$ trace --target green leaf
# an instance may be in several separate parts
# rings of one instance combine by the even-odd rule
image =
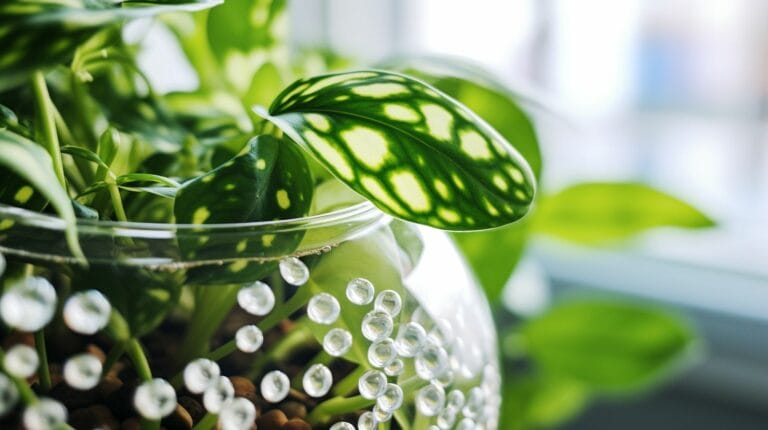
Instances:
[[[106,0],[39,1],[23,0],[4,1],[0,6],[0,44],[3,48],[0,52],[0,92],[25,81],[32,71],[66,61],[78,46],[99,30],[124,19],[145,17],[167,12],[200,10],[217,5],[219,0],[164,1],[156,0],[114,2]]]
[[[533,199],[535,185],[529,167],[519,153],[485,122],[459,103],[423,82],[398,74],[376,71],[359,71],[321,76],[297,81],[284,90],[273,103],[268,114],[262,113],[295,141],[305,147],[337,177],[353,189],[373,202],[385,212],[406,220],[450,230],[477,230],[504,225],[517,220],[527,212]]]
[[[22,185],[18,190],[3,190],[3,195],[9,195],[13,192],[13,204],[24,204],[35,193],[39,193],[51,203],[66,224],[66,239],[70,249],[74,256],[84,260],[84,256],[78,241],[75,214],[67,192],[58,181],[54,173],[52,160],[49,155],[43,148],[20,136],[7,130],[0,129],[0,166],[23,179],[29,185]]]
[[[206,174],[184,183],[177,192],[174,207],[176,222],[183,224],[213,224],[298,218],[306,215],[311,204],[313,188],[312,177],[302,153],[288,142],[268,135],[263,135],[252,139],[239,155]],[[293,251],[301,239],[302,233],[298,232],[294,234],[282,233],[276,238],[274,234],[251,234],[235,241],[229,236],[223,237],[201,235],[193,240],[180,240],[183,254],[187,259],[221,259],[223,255],[240,255],[251,258],[256,257],[286,255]],[[243,259],[221,267],[205,267],[189,271],[191,282],[207,283],[243,282],[258,279],[269,272],[273,264],[247,263]]]
[[[669,227],[702,228],[714,226],[714,222],[704,214],[690,205],[674,197],[645,185],[636,183],[582,183],[567,188],[555,194],[543,197],[536,213],[534,228],[536,232],[543,233],[573,242],[593,244],[624,239],[651,228],[665,226]]]
[[[635,305],[605,301],[579,301],[558,305],[543,315],[527,322],[521,330],[527,351],[540,370],[552,375],[579,382],[596,391],[623,391],[639,389],[658,381],[695,356],[697,343],[694,333],[688,325],[676,318],[663,312]]]
[[[520,376],[512,374],[504,376],[509,382],[503,385],[501,414],[499,428],[506,430],[521,430],[535,428],[550,428],[562,423],[573,417],[585,408],[590,398],[590,394],[582,384],[561,378],[538,375],[530,375]]]
[[[521,222],[496,229],[486,231],[459,233],[455,233],[451,235],[484,290],[489,301],[494,304],[500,300],[502,291],[522,256],[528,241],[531,223],[530,218],[524,218]]]

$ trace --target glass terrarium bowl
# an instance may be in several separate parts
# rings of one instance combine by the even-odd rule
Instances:
[[[300,219],[223,225],[176,225],[80,220],[77,235],[88,262],[86,266],[73,257],[64,239],[64,223],[55,217],[0,204],[0,246],[3,293],[0,304],[3,327],[0,396],[0,428],[56,428],[64,420],[73,428],[152,429],[269,429],[495,429],[500,399],[496,339],[488,306],[446,234],[391,219],[366,202],[337,211]]]

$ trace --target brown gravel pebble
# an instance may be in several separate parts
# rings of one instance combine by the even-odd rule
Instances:
[[[196,423],[201,420],[206,413],[206,411],[202,404],[193,398],[188,396],[181,396],[178,401],[181,406],[189,413],[194,423]]]
[[[296,401],[289,400],[284,402],[280,405],[281,409],[289,419],[299,418],[300,419],[306,418],[307,414],[307,409],[306,405]]]
[[[100,394],[95,389],[84,391],[73,388],[62,381],[52,388],[49,394],[52,398],[58,400],[67,407],[68,410],[78,409],[87,407],[101,400]]]
[[[297,418],[293,418],[284,423],[281,430],[312,430],[312,427],[305,421],[301,419]]]
[[[123,421],[120,427],[120,430],[141,430],[141,422],[139,418],[130,418],[130,419]]]
[[[120,423],[114,417],[109,409],[105,405],[97,404],[86,408],[77,409],[70,412],[68,421],[71,426],[78,430],[90,430],[98,428],[105,430],[120,430]]]
[[[251,399],[256,399],[256,388],[253,382],[245,377],[237,376],[231,376],[229,378],[233,386],[235,392],[235,396],[240,397],[245,397]]]
[[[276,409],[270,411],[259,417],[257,421],[257,425],[258,429],[263,430],[280,430],[284,424],[288,421],[288,419],[283,411]]]
[[[177,404],[175,410],[167,417],[162,420],[162,425],[166,427],[169,430],[188,430],[192,428],[193,424],[193,420],[190,413],[185,408],[179,404]]]
[[[94,344],[88,344],[85,349],[85,353],[86,352],[96,357],[103,365],[106,359],[106,355],[102,349],[96,345]]]

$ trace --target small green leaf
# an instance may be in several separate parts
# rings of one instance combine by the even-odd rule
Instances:
[[[11,0],[0,4],[0,47],[0,91],[4,90],[23,82],[33,70],[47,67],[66,60],[78,46],[99,30],[124,19],[145,17],[167,12],[200,10],[220,4],[220,0],[194,0],[169,2],[156,0],[112,2],[103,0],[87,1],[45,1]]]
[[[54,173],[52,160],[47,152],[40,146],[10,131],[0,129],[0,166],[26,181],[28,185],[24,185],[17,190],[13,191],[14,200],[18,203],[23,203],[18,200],[31,197],[33,191],[39,193],[51,203],[66,224],[66,239],[70,249],[74,256],[84,260],[83,254],[78,241],[76,225],[76,217],[67,192],[58,181]]]
[[[313,188],[312,178],[305,160],[300,151],[288,142],[266,135],[253,138],[239,155],[208,173],[185,183],[178,190],[174,206],[176,221],[182,224],[213,224],[298,218],[306,215],[311,204]],[[241,240],[232,240],[231,236],[220,238],[213,234],[179,241],[184,256],[189,259],[219,259],[224,255],[240,255],[247,258],[284,255],[293,251],[301,239],[302,233],[298,232],[294,234],[248,234]],[[243,260],[219,267],[193,269],[189,274],[191,282],[201,283],[243,282],[260,278],[270,271],[273,264],[247,263]]]
[[[510,382],[503,385],[501,414],[499,428],[506,430],[522,430],[536,428],[551,428],[566,421],[584,409],[590,399],[590,392],[581,384],[567,379],[540,375],[518,375],[514,374],[505,375],[505,379]]]
[[[268,114],[261,113],[309,151],[338,178],[386,212],[406,220],[451,230],[475,230],[505,225],[522,217],[528,210],[534,195],[533,177],[525,160],[492,128],[464,106],[425,83],[399,74],[376,71],[359,71],[321,76],[297,81],[284,90],[273,103]]]
[[[534,227],[535,231],[578,243],[593,244],[624,239],[651,228],[665,226],[669,227],[702,228],[714,226],[714,222],[704,214],[690,205],[674,197],[645,185],[636,183],[584,183],[569,187],[555,194],[543,197],[540,205],[537,209]]]
[[[595,391],[622,391],[638,389],[658,381],[694,356],[696,343],[694,333],[690,327],[675,317],[647,307],[606,301],[580,301],[558,305],[543,315],[526,323],[522,330],[525,345],[529,354],[541,371],[560,377],[580,382]]]

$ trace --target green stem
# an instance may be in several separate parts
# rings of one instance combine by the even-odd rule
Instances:
[[[51,379],[47,356],[47,353],[45,341],[45,336],[43,330],[40,330],[34,333],[35,345],[40,363],[38,370],[38,376],[40,387],[43,392],[48,392],[51,388]]]
[[[53,113],[52,104],[43,73],[40,71],[33,72],[33,88],[36,100],[36,105],[38,118],[41,123],[41,130],[43,134],[44,144],[53,162],[53,166],[54,172],[62,186],[66,188],[66,183],[64,175],[63,166],[56,127]]]
[[[107,186],[112,202],[115,212],[116,218],[120,221],[128,221],[123,205],[121,196],[117,185],[114,181],[114,178],[108,175],[107,180],[108,186]]]
[[[218,416],[217,414],[207,413],[191,430],[212,430],[217,423]]]
[[[141,423],[141,430],[160,430],[161,426],[161,421],[159,420],[151,420],[144,418],[142,418]]]
[[[235,304],[240,285],[223,285],[219,286],[196,286],[194,309],[188,329],[179,352],[177,365],[183,366],[192,359],[203,355],[208,351],[210,339],[226,316]]]
[[[118,342],[111,348],[106,357],[104,365],[102,374],[105,375],[107,374],[124,353],[126,348],[126,342]]]
[[[313,338],[312,333],[302,328],[297,328],[287,334],[277,343],[270,348],[269,353],[263,354],[251,363],[251,368],[247,375],[249,378],[254,379],[262,373],[262,369],[267,363],[282,360],[289,356],[294,349],[304,344]]]
[[[362,366],[359,366],[352,371],[352,372],[342,379],[335,385],[333,393],[338,396],[345,396],[357,389],[358,385],[359,379],[368,369]]]
[[[126,349],[127,354],[131,360],[138,375],[143,381],[150,381],[152,378],[152,373],[147,358],[140,343],[137,339],[133,338],[127,342]]]

